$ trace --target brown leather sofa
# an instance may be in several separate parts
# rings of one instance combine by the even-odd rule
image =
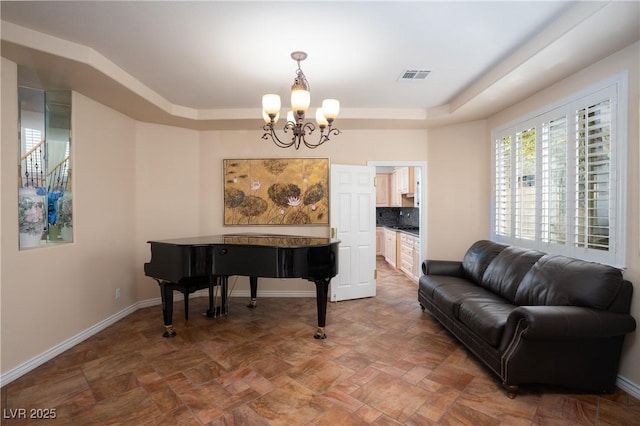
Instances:
[[[635,331],[635,319],[629,314],[632,292],[632,283],[623,279],[621,271],[605,265],[505,245],[483,240],[475,243],[468,249],[462,261],[425,260],[422,265],[423,274],[419,280],[418,299],[422,309],[428,311],[501,379],[511,398],[515,397],[520,385],[541,384],[560,386],[588,392],[610,392],[614,390],[625,333]]]

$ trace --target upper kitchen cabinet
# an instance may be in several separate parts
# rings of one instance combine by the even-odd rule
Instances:
[[[402,207],[402,196],[399,190],[398,184],[399,182],[398,175],[398,171],[394,170],[390,175],[390,186],[389,207]]]
[[[415,167],[397,167],[392,173],[377,173],[375,178],[376,194],[376,207],[417,207],[414,201],[416,182],[415,180],[416,176]]]
[[[415,186],[414,167],[399,167],[396,172],[398,189],[400,193],[407,196],[412,197],[415,191]]]
[[[376,207],[389,207],[390,175],[385,173],[379,173],[375,175],[376,198]]]

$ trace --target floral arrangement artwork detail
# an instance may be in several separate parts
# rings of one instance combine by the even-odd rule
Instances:
[[[25,193],[21,193],[19,197],[19,232],[33,235],[37,235],[43,232],[45,224],[45,212],[44,197],[36,195],[35,190],[32,190],[34,194]]]
[[[224,225],[289,225],[328,224],[328,185],[329,159],[273,159],[223,160],[224,186]]]

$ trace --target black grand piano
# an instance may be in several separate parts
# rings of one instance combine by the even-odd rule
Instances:
[[[330,238],[248,233],[240,233],[153,241],[148,241],[151,247],[151,261],[144,265],[145,275],[154,278],[160,286],[165,330],[163,337],[173,337],[176,333],[172,324],[174,290],[182,292],[185,298],[185,316],[188,320],[188,294],[204,288],[209,288],[209,308],[206,315],[210,317],[227,314],[228,277],[235,275],[250,277],[251,301],[248,308],[256,307],[258,278],[301,278],[314,282],[316,286],[317,314],[318,327],[313,337],[319,339],[326,339],[325,328],[328,288],[331,280],[338,272],[338,248],[339,240]],[[214,296],[219,288],[222,303],[215,307]]]

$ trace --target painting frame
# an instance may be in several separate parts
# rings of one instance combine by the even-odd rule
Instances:
[[[328,158],[254,158],[252,159],[223,159],[223,221],[225,226],[290,226],[329,225],[329,175],[330,163]]]

